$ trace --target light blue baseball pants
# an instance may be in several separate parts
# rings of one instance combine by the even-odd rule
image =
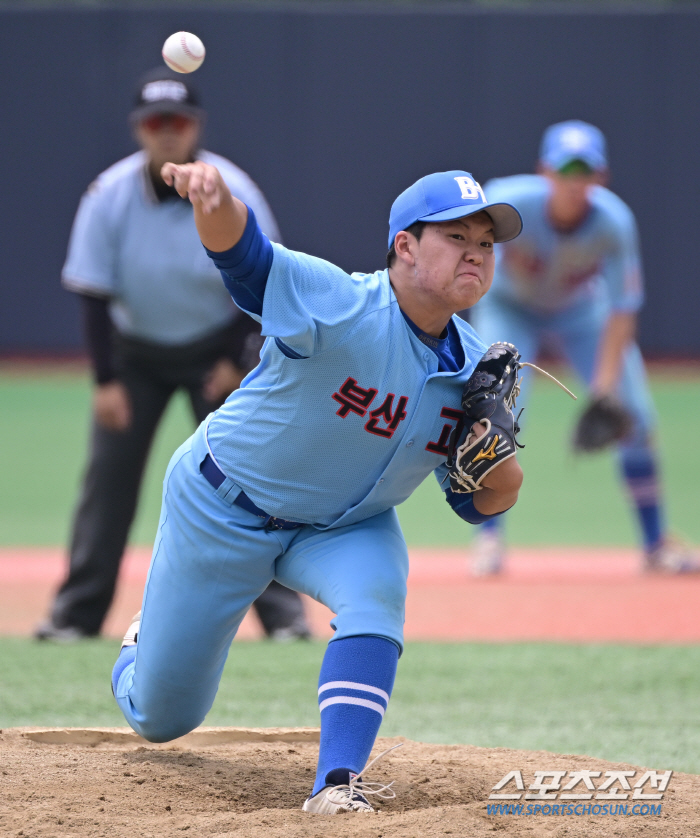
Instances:
[[[160,742],[179,737],[201,724],[214,701],[230,645],[247,610],[272,579],[316,599],[337,615],[331,623],[335,631],[333,640],[360,635],[373,635],[390,639],[402,650],[408,559],[406,545],[393,509],[354,525],[322,531],[308,525],[294,530],[266,531],[261,519],[235,505],[228,479],[216,492],[198,470],[208,451],[202,426],[172,457],[164,482],[162,511],[144,596],[136,658],[120,673],[114,697],[132,728],[150,741]]]

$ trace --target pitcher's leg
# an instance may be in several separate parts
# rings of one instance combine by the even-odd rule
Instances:
[[[407,549],[395,510],[390,510],[353,525],[322,531],[306,528],[291,542],[289,549],[276,561],[276,580],[326,605],[337,616],[330,622],[335,631],[333,639],[368,634],[384,637],[392,641],[402,650],[408,559]]]
[[[321,721],[321,736],[317,770],[312,796],[328,785],[348,784],[349,772],[360,775],[368,760],[391,696],[400,651],[395,643],[382,637],[363,635],[334,640],[328,645],[319,676],[318,698]]]
[[[368,760],[392,691],[399,653],[402,648],[408,555],[394,509],[358,524],[324,532],[303,532],[277,564],[277,578],[327,605],[337,615],[331,624],[337,630],[326,652],[319,680],[319,706],[321,718],[321,737],[317,775],[311,796],[305,805],[306,811],[327,812],[330,804],[323,790],[328,786],[347,785],[351,774],[359,774]]]
[[[188,442],[175,453],[165,481],[161,521],[145,591],[135,659],[123,667],[116,678],[115,697],[130,726],[150,741],[167,741],[187,733],[201,723],[213,702],[230,645],[245,612],[273,577],[275,559],[283,548],[275,534],[265,532],[250,513],[222,501],[201,474]]]

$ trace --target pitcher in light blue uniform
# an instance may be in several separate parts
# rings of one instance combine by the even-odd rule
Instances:
[[[637,517],[642,544],[644,569],[671,573],[697,571],[700,564],[693,550],[669,537],[662,509],[657,460],[653,439],[656,420],[641,354],[635,340],[637,314],[643,302],[642,272],[637,227],[631,208],[603,185],[607,179],[606,141],[598,128],[576,120],[552,125],[544,134],[540,154],[540,173],[495,179],[484,187],[490,201],[508,201],[516,206],[523,216],[523,234],[515,241],[497,245],[494,283],[490,294],[474,309],[472,323],[485,341],[508,340],[516,345],[525,361],[534,361],[541,346],[556,344],[594,396],[617,395],[635,419],[633,431],[618,448],[621,474]],[[492,521],[480,528],[472,565],[475,576],[497,573],[503,568],[504,550],[500,522]],[[529,385],[526,375],[520,405]]]
[[[200,162],[183,166],[165,165],[164,176],[192,201],[199,233],[236,303],[261,322],[266,341],[258,365],[231,396],[174,455],[165,478],[162,515],[139,622],[130,628],[112,676],[115,696],[130,725],[149,740],[166,742],[198,726],[212,705],[232,639],[248,607],[272,578],[325,604],[336,615],[319,682],[321,741],[316,782],[303,808],[307,812],[373,811],[366,797],[373,790],[360,780],[389,700],[402,646],[408,555],[394,509],[432,472],[443,483],[448,436],[459,415],[462,388],[486,348],[469,325],[452,314],[478,301],[491,285],[494,243],[519,235],[520,215],[508,204],[486,201],[481,188],[468,172],[456,171],[427,175],[399,196],[391,209],[388,268],[372,274],[348,274],[328,262],[269,243],[250,208],[231,196],[216,168]],[[464,520],[477,524],[509,508],[516,500],[523,474],[514,458],[497,467],[476,495],[455,495],[442,483],[448,502]]]

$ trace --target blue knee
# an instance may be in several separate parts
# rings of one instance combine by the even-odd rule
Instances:
[[[372,580],[373,584],[364,586],[361,590],[354,591],[353,599],[343,603],[331,624],[335,630],[334,640],[361,635],[371,635],[392,641],[399,648],[399,655],[403,650],[403,629],[405,618],[406,585],[404,579],[383,578],[380,576]]]
[[[137,701],[138,708],[132,700],[137,645],[122,648],[113,670],[112,677],[112,690],[118,705],[132,729],[146,740],[155,743],[167,742],[185,735],[200,725],[204,719],[209,707],[203,710],[201,703],[193,703],[182,696],[179,702],[173,697],[159,695]]]
[[[166,700],[161,703],[152,711],[138,711],[128,697],[120,697],[117,701],[129,724],[134,731],[149,742],[158,743],[168,742],[188,734],[202,723],[206,714],[187,712],[189,713],[177,712],[176,708]]]
[[[145,719],[136,724],[130,720],[131,725],[140,736],[150,742],[155,743],[165,743],[181,737],[189,733],[200,725],[203,719],[198,719],[190,723],[183,720],[175,721],[160,718],[162,719]]]

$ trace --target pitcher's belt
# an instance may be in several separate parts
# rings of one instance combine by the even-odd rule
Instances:
[[[305,524],[271,516],[258,507],[242,490],[233,503],[264,520],[266,529],[280,529],[285,530],[299,528]],[[200,465],[201,473],[214,489],[218,489],[227,477],[216,464],[209,453]]]

